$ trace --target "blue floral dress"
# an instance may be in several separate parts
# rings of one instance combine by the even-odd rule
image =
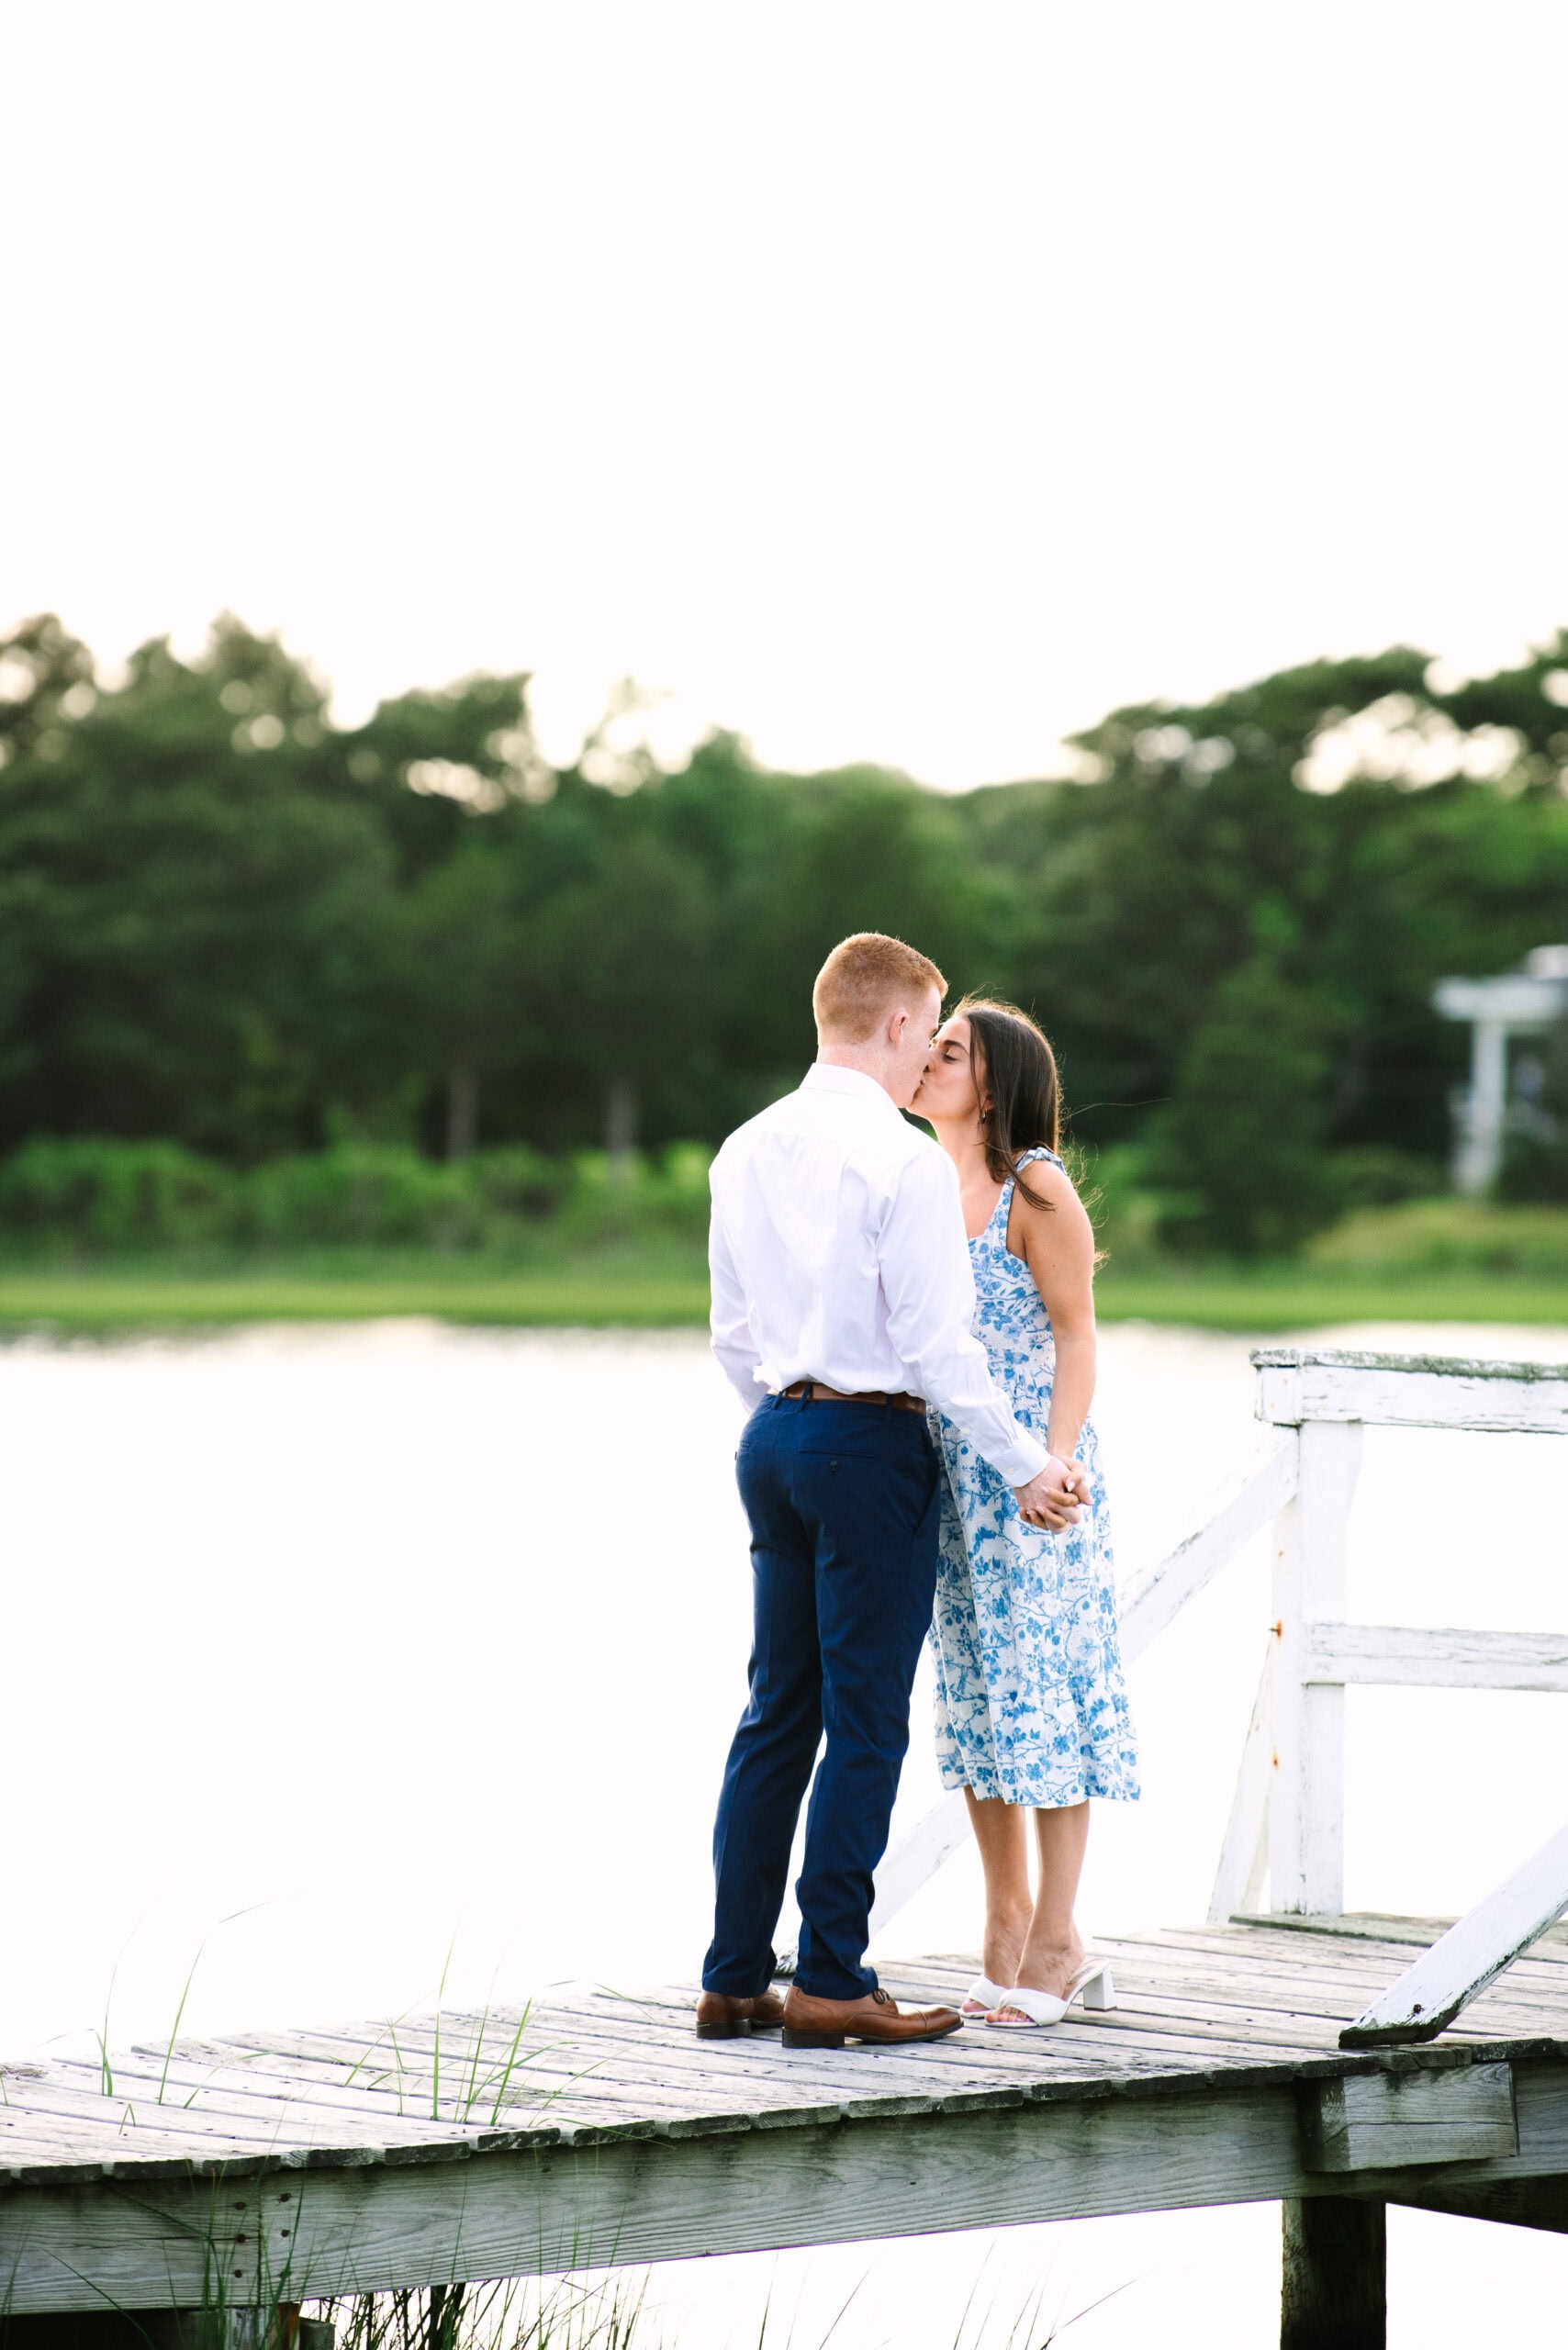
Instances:
[[[945,1471],[932,1643],[935,1653],[936,1751],[945,1787],[971,1786],[978,1796],[1034,1807],[1067,1807],[1090,1797],[1137,1798],[1137,1759],[1119,1653],[1110,1522],[1095,1432],[1086,1421],[1076,1454],[1087,1472],[1092,1503],[1076,1526],[1058,1534],[1035,1529],[1022,1520],[1011,1488],[950,1421],[935,1411],[931,1419]],[[1046,1440],[1056,1349],[1050,1322],[1028,1267],[1006,1248],[1014,1182],[1008,1180],[985,1233],[969,1243],[977,1295],[976,1332],[1020,1424]],[[1034,1150],[1020,1164],[1045,1158],[1061,1165],[1049,1151]]]

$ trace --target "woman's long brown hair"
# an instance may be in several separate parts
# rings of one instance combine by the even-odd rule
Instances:
[[[964,1016],[969,1024],[969,1059],[977,1093],[982,1106],[982,1130],[988,1171],[998,1183],[1012,1179],[1032,1206],[1049,1210],[1052,1204],[1031,1187],[1017,1163],[1026,1151],[1039,1147],[1059,1153],[1060,1102],[1058,1070],[1050,1044],[1036,1022],[1014,1004],[979,996],[961,1001],[953,1016]]]

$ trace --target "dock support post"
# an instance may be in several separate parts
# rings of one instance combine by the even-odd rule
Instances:
[[[1385,2350],[1385,2272],[1386,2206],[1381,2200],[1324,2196],[1285,2200],[1282,2206],[1282,2256],[1281,2350]]]

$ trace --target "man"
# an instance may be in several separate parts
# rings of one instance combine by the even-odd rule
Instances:
[[[711,1250],[713,1348],[749,1411],[736,1469],[754,1538],[755,1628],[749,1700],[728,1756],[715,1828],[716,1917],[696,2022],[702,2037],[731,2037],[781,2023],[788,2047],[937,2039],[960,2025],[952,2008],[901,2011],[864,1963],[874,1870],[882,1853],[908,1735],[910,1690],[933,1606],[938,1523],[937,1471],[924,1405],[938,1405],[1008,1481],[1031,1522],[1061,1527],[1077,1519],[1076,1472],[1018,1426],[969,1328],[975,1301],[957,1176],[947,1156],[900,1115],[920,1083],[946,984],[936,966],[901,941],[860,933],[833,950],[812,990],[820,1054],[801,1088],[733,1134],[713,1162]],[[799,1897],[802,1922],[796,1979],[783,2002],[769,1988],[794,1826],[823,1729],[827,1746],[812,1794]]]

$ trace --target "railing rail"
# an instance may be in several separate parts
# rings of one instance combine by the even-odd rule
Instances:
[[[1268,1870],[1270,1793],[1275,1762],[1272,1737],[1271,1697],[1278,1643],[1271,1633],[1265,1651],[1258,1687],[1244,1741],[1242,1756],[1207,1913],[1209,1922],[1222,1921],[1240,1911],[1253,1912],[1260,1904]]]
[[[1298,1446],[1294,1429],[1279,1436],[1262,1457],[1215,1494],[1200,1526],[1152,1568],[1129,1579],[1118,1595],[1119,1629],[1124,1661],[1134,1662],[1227,1561],[1294,1499],[1297,1484]]]
[[[1339,2033],[1340,2044],[1350,2048],[1433,2039],[1482,1991],[1551,1927],[1568,1906],[1568,1830],[1566,1826],[1509,1878],[1446,1932],[1371,2008]]]

